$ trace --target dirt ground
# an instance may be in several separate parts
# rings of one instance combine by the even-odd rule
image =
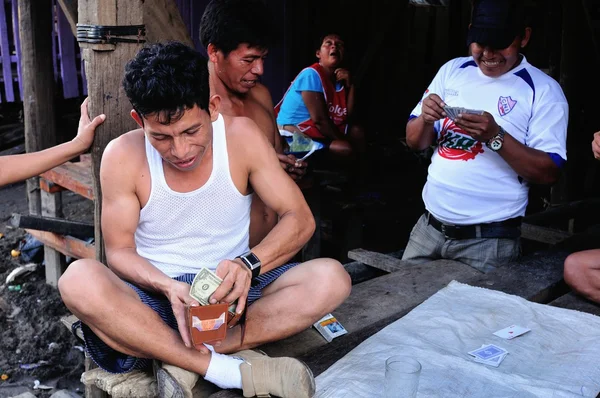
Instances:
[[[40,264],[34,272],[20,276],[9,285],[5,284],[6,278],[13,269],[27,263],[22,257],[12,258],[11,253],[26,236],[25,230],[11,227],[10,218],[12,213],[26,214],[28,210],[24,182],[0,188],[0,232],[4,235],[0,240],[0,375],[7,380],[0,380],[0,398],[15,396],[28,391],[39,397],[48,397],[58,390],[65,389],[82,396],[84,389],[79,379],[83,369],[84,355],[82,351],[82,343],[69,332],[59,320],[68,312],[61,300],[57,289],[45,283],[45,269]],[[63,192],[63,203],[66,219],[90,221],[93,217],[93,203],[70,192]],[[43,385],[55,388],[46,390],[32,388],[37,380]]]

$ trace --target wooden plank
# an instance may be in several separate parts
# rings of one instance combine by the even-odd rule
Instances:
[[[25,230],[44,244],[62,253],[67,256],[80,259],[81,258],[88,258],[95,259],[95,248],[93,243],[89,243],[73,237],[60,235],[49,232],[30,229]]]
[[[11,217],[10,222],[12,226],[25,229],[26,228],[51,232],[62,235],[68,235],[82,239],[91,239],[94,235],[94,225],[90,223],[66,220],[62,218],[57,218],[53,216],[47,216],[23,215],[14,213]],[[47,193],[51,195],[53,193]]]
[[[365,339],[387,325],[403,316],[416,306],[453,280],[466,281],[480,274],[477,270],[458,262],[446,260],[438,260],[404,269],[355,285],[348,299],[333,312],[336,317],[348,331],[347,335],[338,338],[328,343],[313,327],[287,339],[261,346],[264,351],[273,356],[292,356],[302,358],[317,375]]]
[[[183,20],[180,12],[174,0],[146,0],[144,3],[144,20],[146,27],[147,40],[150,42],[160,42],[167,39],[181,42],[193,48],[194,44],[190,35],[188,28]]]
[[[563,280],[563,273],[564,261],[569,253],[565,251],[550,250],[529,255],[521,258],[493,271],[482,275],[468,282],[471,286],[478,286],[519,296],[538,303],[547,303],[564,294],[568,289]]]
[[[0,1],[0,63],[2,66],[2,73],[4,85],[4,97],[6,102],[14,102],[15,100],[13,88],[12,65],[10,54],[10,51],[8,39],[7,18],[4,5],[4,1]]]
[[[521,238],[553,245],[563,241],[573,235],[572,233],[555,229],[526,223],[522,223],[521,230]]]
[[[78,165],[75,163],[67,162],[64,164],[56,167],[40,175],[44,179],[45,179],[91,200],[95,198],[93,187],[93,182],[91,174],[91,167],[88,172],[83,169],[84,165]]]
[[[45,244],[44,249],[45,275],[46,279],[46,283],[56,287],[60,277],[66,269],[66,259],[59,251]],[[62,197],[60,193],[49,193],[41,190],[41,203],[42,207],[41,212],[43,216],[54,217],[58,217],[62,216]]]
[[[394,272],[402,269],[408,266],[408,263],[396,257],[392,254],[386,254],[365,250],[361,248],[357,249],[351,250],[348,253],[348,257],[353,260],[357,261],[375,268],[388,272]]]
[[[54,84],[52,64],[52,23],[53,17],[51,0],[19,0],[19,27],[21,50],[21,61],[23,77],[23,99],[26,152],[38,151],[53,146],[57,144],[55,125],[54,98]],[[38,177],[27,180],[27,186],[30,214],[41,214],[41,207]]]
[[[549,305],[557,307],[579,311],[589,313],[595,315],[600,316],[600,304],[590,301],[578,295],[573,292],[570,292],[550,302]]]
[[[72,328],[73,324],[80,320],[76,317],[77,316],[70,314],[72,315],[65,316],[60,319],[62,324],[71,332],[73,331]],[[83,343],[84,339],[83,333],[80,327],[79,327],[76,331],[75,336],[81,340]]]
[[[78,18],[77,13],[77,0],[57,0],[63,13],[67,20],[73,35],[76,36],[77,29],[76,27]]]
[[[94,219],[96,220],[96,232],[95,236],[97,260],[106,263],[101,229],[100,227],[102,200],[99,173],[101,157],[106,146],[110,141],[124,133],[137,127],[130,115],[131,105],[121,85],[125,65],[142,47],[144,43],[120,43],[114,47],[114,51],[93,50],[98,47],[81,44],[79,46],[84,47],[85,71],[87,78],[87,89],[90,100],[89,109],[91,118],[102,113],[110,115],[103,124],[97,128],[91,151],[92,155],[92,175],[95,203]],[[104,25],[144,25],[143,8],[144,0],[78,0],[78,22],[83,24]]]

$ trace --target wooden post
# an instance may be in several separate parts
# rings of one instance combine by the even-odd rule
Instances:
[[[79,43],[83,49],[90,102],[90,115],[95,116],[102,113],[107,115],[106,121],[97,128],[92,150],[92,169],[95,204],[95,243],[97,260],[106,263],[103,240],[100,226],[102,199],[99,177],[100,162],[105,147],[111,140],[136,127],[134,122],[130,115],[131,105],[121,85],[125,65],[142,47],[144,43],[95,44]],[[144,24],[143,15],[143,0],[80,0],[78,4],[78,20],[80,24],[123,26],[128,25],[140,25]]]
[[[54,87],[52,41],[52,23],[53,17],[51,0],[18,0],[19,35],[21,48],[21,62],[22,72],[25,137],[26,152],[33,152],[56,145],[56,138],[54,105]],[[27,180],[27,189],[30,214],[41,215],[40,191],[38,177]]]

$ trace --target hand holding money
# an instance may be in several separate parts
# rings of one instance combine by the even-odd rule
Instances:
[[[209,301],[211,296],[223,281],[213,272],[207,268],[202,268],[199,273],[195,276],[189,292],[190,296],[198,301],[203,306],[211,304]]]
[[[190,289],[189,295],[196,300],[203,306],[210,305],[210,299],[213,294],[221,284],[223,280],[217,276],[214,272],[206,268],[202,268],[199,273],[195,276]],[[229,307],[229,311],[232,316],[235,316],[236,302],[233,302]]]

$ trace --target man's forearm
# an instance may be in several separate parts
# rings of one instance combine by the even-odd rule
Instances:
[[[559,169],[547,153],[525,146],[507,133],[504,137],[504,142],[502,148],[497,152],[515,171],[520,176],[529,182],[537,184],[552,184],[557,181],[559,174]]]
[[[327,120],[318,120],[314,122],[317,128],[324,136],[333,140],[343,139],[344,137],[343,135],[331,119],[328,118]]]
[[[419,151],[424,150],[434,143],[435,135],[434,124],[425,122],[423,118],[420,116],[412,119],[407,123],[406,132],[406,138],[407,144],[411,149]]]
[[[312,236],[315,230],[315,222],[313,216],[308,211],[308,214],[299,214],[289,213],[282,216],[276,225],[263,240],[256,246],[252,250],[261,261],[261,272],[263,273],[282,265],[296,254],[308,241]]]
[[[121,278],[147,290],[162,293],[164,294],[167,289],[168,284],[173,280],[150,263],[150,262],[139,255],[134,248],[125,248],[113,250],[107,249],[107,261],[112,271]]]

